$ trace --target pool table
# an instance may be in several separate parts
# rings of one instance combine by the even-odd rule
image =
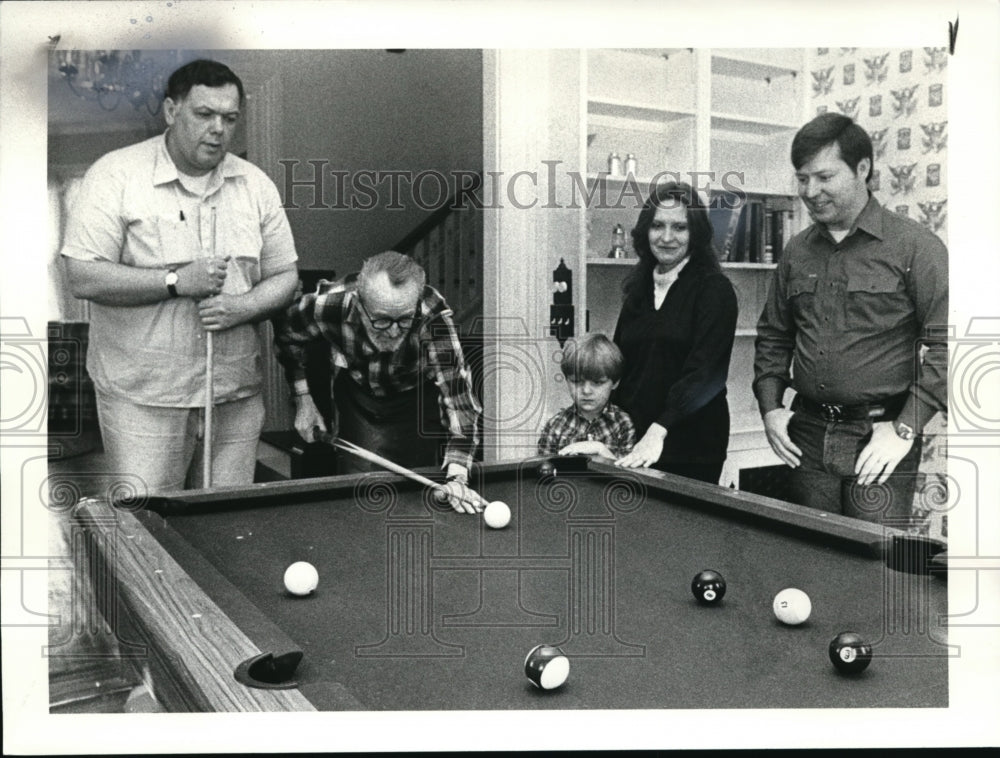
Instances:
[[[380,472],[117,500],[83,499],[72,512],[82,555],[88,559],[100,608],[118,636],[120,649],[144,670],[161,705],[175,711],[944,707],[948,705],[947,574],[927,569],[943,546],[879,525],[818,512],[772,499],[655,472],[620,469],[605,461],[575,456],[550,459],[556,474],[539,475],[541,459],[475,466],[472,485],[487,499],[508,502],[514,517],[505,529],[489,529],[480,516],[456,513],[410,479]],[[560,646],[572,664],[567,684],[546,692],[524,676],[524,655],[541,642]],[[873,664],[859,675],[843,675],[831,665],[827,646],[839,632],[859,632],[873,645]],[[784,626],[771,611],[774,595],[788,586],[802,589],[812,598],[812,616],[800,626]],[[319,587],[308,596],[292,596],[282,586],[285,567],[303,559],[318,568]],[[703,569],[715,569],[728,581],[724,599],[714,606],[697,603],[690,582]]]

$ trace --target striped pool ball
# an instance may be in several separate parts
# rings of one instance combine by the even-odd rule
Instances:
[[[773,602],[773,610],[777,618],[783,623],[789,625],[797,625],[803,623],[809,618],[812,609],[811,600],[805,592],[796,588],[786,588],[776,595]]]
[[[555,646],[542,644],[535,647],[527,654],[524,666],[527,677],[534,685],[544,690],[550,690],[555,689],[563,685],[568,677],[570,668],[569,661],[561,649]]]

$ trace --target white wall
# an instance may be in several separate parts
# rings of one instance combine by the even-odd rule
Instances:
[[[352,172],[368,170],[435,171],[447,176],[456,170],[480,171],[482,167],[482,55],[480,50],[409,50],[399,55],[379,50],[326,51],[227,52],[235,71],[248,56],[273,58],[281,73],[283,113],[280,160],[298,161],[294,179],[313,176],[313,168],[307,161],[326,161],[324,169]],[[339,276],[358,269],[363,258],[394,245],[429,214],[411,199],[408,181],[400,182],[402,210],[348,210],[331,208],[339,202],[334,181],[329,175],[324,181],[323,209],[309,209],[315,195],[312,189],[294,190],[291,198],[303,207],[287,210],[300,253],[301,268],[335,268]],[[438,185],[429,180],[426,185],[426,199],[435,200]],[[380,205],[389,204],[388,183],[379,186]],[[285,169],[279,167],[276,176],[284,176]],[[279,189],[285,197],[285,188],[279,180]]]
[[[454,170],[481,171],[482,165],[482,51],[416,49],[397,54],[379,50],[248,50],[204,51],[205,55],[229,64],[238,75],[243,71],[275,70],[282,84],[279,160],[298,161],[301,172],[312,173],[309,160],[326,161],[325,168],[353,172],[368,170],[435,171],[449,177]],[[400,210],[297,209],[288,212],[303,268],[335,269],[341,275],[357,269],[366,256],[395,245],[429,213],[411,200],[408,182],[401,182]],[[96,103],[76,98],[58,75],[49,71],[49,165],[89,163],[103,153],[163,130],[163,118],[123,103],[113,111],[104,111]],[[333,206],[337,201],[333,178],[325,178],[324,205]],[[159,62],[171,60],[171,53],[150,51],[142,54]],[[436,183],[426,182],[426,198],[432,202],[438,193]],[[278,178],[279,191],[284,195],[281,165],[267,171]],[[387,183],[380,188],[379,205],[389,204]],[[310,194],[295,190],[304,207],[312,202]]]

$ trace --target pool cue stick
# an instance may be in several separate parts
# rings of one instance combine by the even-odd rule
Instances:
[[[332,446],[375,464],[381,467],[410,479],[439,492],[450,494],[446,486],[434,481],[364,448],[342,439],[334,438],[329,441]],[[473,502],[474,507],[480,507],[485,504],[480,497],[481,503]]]
[[[214,343],[212,331],[206,331],[206,391],[203,448],[203,488],[210,488],[212,481],[212,436],[214,401]],[[210,259],[214,259],[216,250],[216,208],[214,205],[211,209],[210,232]]]

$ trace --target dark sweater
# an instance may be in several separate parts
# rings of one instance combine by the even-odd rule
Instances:
[[[655,421],[668,429],[660,463],[713,462],[725,460],[729,433],[729,414],[726,399],[726,384],[736,325],[738,306],[732,285],[724,274],[699,265],[692,259],[683,269],[658,310],[654,308],[652,279],[639,291],[626,296],[613,339],[624,353],[625,373],[612,400],[632,417],[639,440]]]

